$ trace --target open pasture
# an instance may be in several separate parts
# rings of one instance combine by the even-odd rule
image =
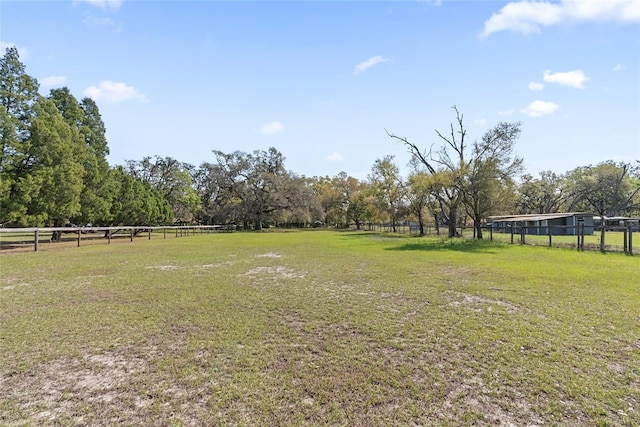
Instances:
[[[346,425],[369,426],[406,425],[640,425],[640,257],[462,240],[387,236],[383,234],[315,231],[197,235],[182,239],[161,239],[0,256],[0,425]]]

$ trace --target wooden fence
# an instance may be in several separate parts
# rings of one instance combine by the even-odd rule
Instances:
[[[540,245],[573,248],[579,250],[599,250],[600,231],[596,228],[593,234],[585,234],[585,228],[583,224],[564,226],[559,225],[545,226],[533,226],[518,222],[515,222],[506,227],[499,227],[489,224],[483,228],[484,239],[494,240],[516,244]],[[634,234],[640,232],[637,225],[629,225],[622,227],[607,227],[606,239],[607,243],[606,251],[621,252],[632,255],[634,250]],[[419,228],[417,223],[402,223],[396,225],[396,234],[408,234],[414,236],[419,236]],[[388,223],[366,223],[361,226],[361,230],[393,233],[393,227]],[[446,236],[448,232],[447,226],[440,226],[438,235],[433,225],[425,225],[425,235],[435,235]],[[470,238],[475,237],[473,227],[457,227],[457,233],[461,238]]]
[[[37,252],[43,244],[57,244],[51,239],[57,232],[66,243],[73,242],[79,247],[83,241],[104,241],[108,244],[116,238],[134,241],[134,237],[146,237],[151,241],[152,234],[165,239],[169,236],[182,237],[203,234],[233,231],[237,228],[232,225],[203,225],[201,226],[156,226],[74,227],[18,228],[0,228],[0,250],[19,249],[32,249]],[[485,228],[485,238],[511,243],[554,246],[576,248],[580,250],[599,250],[599,230],[592,235],[585,235],[583,226],[523,226],[516,222],[512,226],[498,229],[489,225]],[[608,241],[614,240],[606,245],[606,251],[620,251],[633,256],[634,233],[639,233],[638,227],[626,226],[607,230]],[[418,236],[419,229],[416,223],[405,223],[396,226],[396,233]],[[362,225],[361,229],[366,231],[393,232],[391,224],[380,224],[368,223]],[[473,229],[469,227],[461,227],[457,229],[461,238],[473,238]],[[424,231],[428,235],[433,235],[437,232],[433,226],[427,226]],[[445,236],[448,231],[446,227],[440,227],[440,235]],[[560,228],[566,229],[564,234],[557,234]],[[614,231],[613,236],[609,231]]]
[[[10,249],[31,247],[37,252],[43,244],[54,244],[60,241],[68,242],[74,240],[79,248],[82,241],[103,239],[110,245],[113,238],[125,238],[133,242],[135,237],[146,236],[150,241],[152,233],[159,234],[165,239],[169,236],[181,237],[199,234],[230,231],[234,230],[236,226],[214,225],[204,225],[202,226],[155,226],[151,227],[139,226],[86,227],[55,227],[33,228],[0,228],[0,249]]]
[[[508,235],[511,244],[514,244],[517,235],[518,243],[524,245],[528,240],[532,240],[538,244],[540,243],[540,236],[548,240],[548,246],[552,248],[554,239],[562,246],[567,246],[568,239],[574,238],[575,245],[569,244],[579,250],[592,249],[599,249],[600,229],[595,229],[593,234],[588,234],[588,236],[594,236],[598,239],[598,243],[585,246],[585,225],[581,223],[574,225],[561,226],[557,225],[549,226],[533,226],[518,222],[513,222],[507,227],[492,227],[490,223],[487,227],[490,236],[490,240],[494,240],[494,234],[503,236]],[[622,251],[627,254],[633,255],[633,237],[634,231],[637,232],[637,227],[630,225],[618,227],[608,227],[604,237],[611,232],[622,233]],[[593,225],[589,228],[593,229]]]

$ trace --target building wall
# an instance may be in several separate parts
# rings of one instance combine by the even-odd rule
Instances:
[[[552,235],[576,235],[578,231],[577,223],[579,223],[578,219],[582,219],[584,226],[584,235],[592,235],[594,232],[594,226],[593,215],[581,215],[574,215],[565,217],[531,221],[493,221],[493,230],[500,232],[510,233],[512,226],[514,234],[519,234],[522,226],[526,235],[546,235],[550,233]]]

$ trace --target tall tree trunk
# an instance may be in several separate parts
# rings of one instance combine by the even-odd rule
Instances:
[[[457,212],[457,206],[451,206],[449,211],[448,232],[448,238],[452,238],[457,236],[456,224]]]
[[[262,220],[262,215],[259,211],[255,216],[254,229],[255,231],[259,231],[262,230],[262,223],[261,218]]]
[[[422,209],[421,208],[418,212],[419,233],[419,236],[422,237],[424,236],[424,221],[422,213]]]
[[[475,235],[475,236],[478,240],[482,240],[483,239],[483,235],[481,219],[480,217],[474,219]]]
[[[51,241],[56,242],[60,242],[61,240],[61,236],[62,232],[60,231],[54,231],[52,234],[52,236]],[[55,221],[53,224],[54,227],[62,227],[65,225],[58,221]]]
[[[483,236],[482,235],[482,216],[478,215],[476,215],[473,219],[474,234],[476,239],[481,240],[482,240]]]
[[[601,216],[602,220],[601,228],[600,245],[600,251],[603,252],[605,251],[605,228],[606,230],[604,216]]]

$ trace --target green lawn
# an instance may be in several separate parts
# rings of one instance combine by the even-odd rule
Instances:
[[[412,425],[591,425],[632,426],[640,424],[640,257],[461,240],[388,236],[376,233],[310,231],[214,234],[172,239],[139,240],[0,256],[0,425],[350,425],[367,426]]]

